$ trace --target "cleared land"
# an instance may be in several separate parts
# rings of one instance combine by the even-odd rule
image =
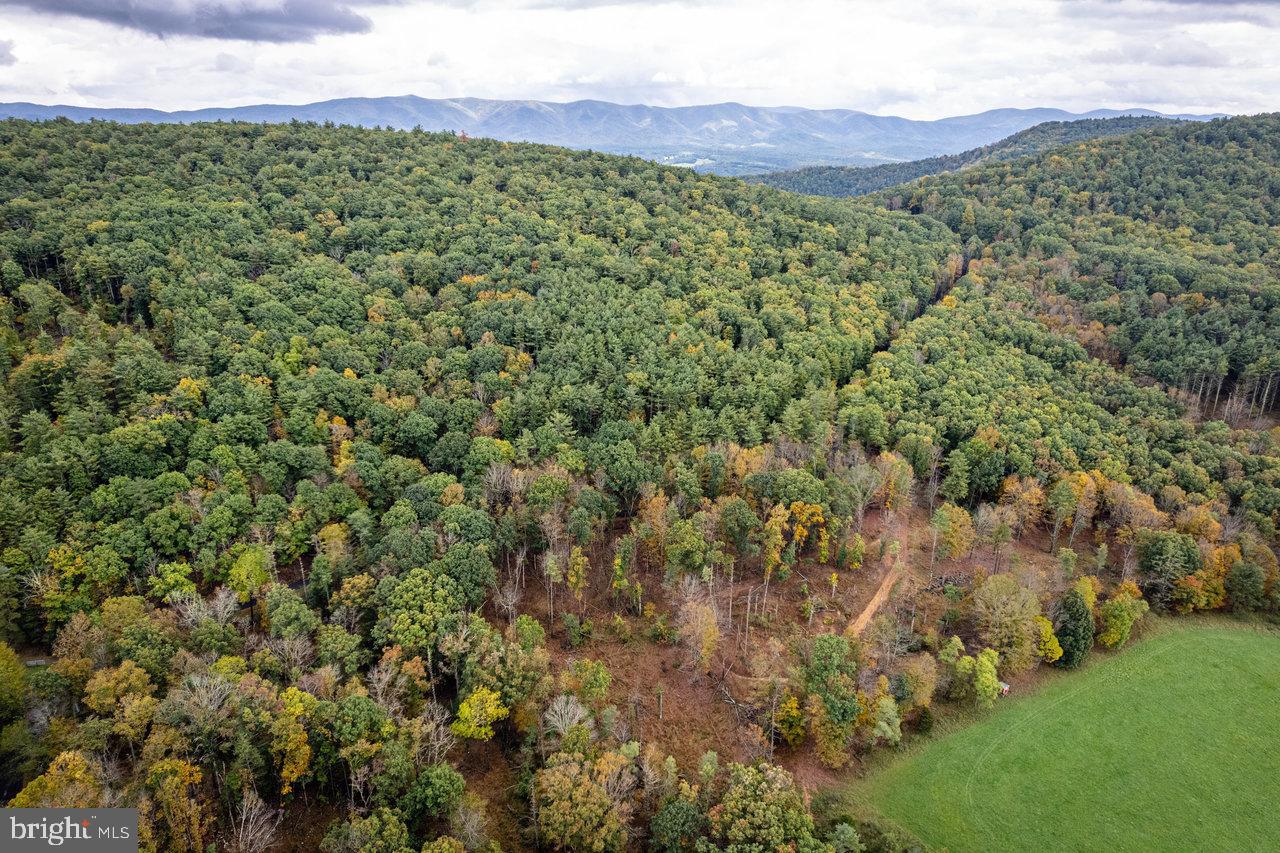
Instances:
[[[1010,701],[977,723],[926,744],[874,774],[853,792],[853,797],[915,834],[932,849],[953,851],[1076,850],[1145,851],[1280,850],[1280,672],[1280,634],[1245,627],[1169,623],[1136,646],[1074,674],[1057,678],[1033,695]]]

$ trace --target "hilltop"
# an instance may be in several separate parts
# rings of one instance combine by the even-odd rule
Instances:
[[[1088,139],[1122,135],[1169,124],[1178,120],[1160,116],[1120,116],[1116,117],[1044,122],[993,143],[959,153],[903,162],[861,167],[845,166],[816,166],[746,177],[747,181],[799,193],[829,196],[861,196],[928,176],[954,171],[986,162],[1003,161],[1045,152],[1063,145]]]

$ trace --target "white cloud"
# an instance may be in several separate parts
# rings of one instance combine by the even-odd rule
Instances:
[[[672,105],[733,101],[753,104],[851,108],[925,118],[973,112],[1000,106],[1057,106],[1070,109],[1141,106],[1180,112],[1280,110],[1280,63],[1273,48],[1280,26],[1280,12],[1273,4],[1159,0],[900,0],[892,4],[865,0],[724,0],[672,0],[658,4],[623,0],[451,0],[393,3],[365,0],[176,0],[178,9],[210,4],[222,10],[225,39],[205,25],[128,26],[92,15],[64,13],[72,6],[175,8],[158,0],[55,0],[62,15],[38,9],[43,0],[0,0],[0,31],[41,62],[15,62],[0,77],[0,100],[58,101],[98,106],[152,106],[169,109],[265,102],[304,102],[336,97],[405,94],[561,100],[588,98]],[[280,9],[307,7],[306,21],[338,24],[301,31],[310,41],[244,40],[257,29],[225,16],[243,9],[253,27],[286,34],[295,22],[280,18]],[[346,11],[366,22],[342,25]]]

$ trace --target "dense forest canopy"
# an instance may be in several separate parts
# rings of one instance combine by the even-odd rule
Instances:
[[[1071,143],[1094,138],[1123,135],[1172,123],[1177,120],[1151,116],[1122,116],[1115,118],[1044,122],[993,143],[958,153],[867,167],[847,166],[815,166],[751,176],[746,180],[793,192],[827,196],[861,196],[933,175],[956,171],[982,163],[1006,161],[1037,154]]]
[[[1053,294],[1042,301],[1097,354],[1130,365],[1138,373],[1184,390],[1198,407],[1228,404],[1227,414],[1253,415],[1274,409],[1280,386],[1280,243],[1275,238],[1280,215],[1280,117],[1266,116],[1180,125],[1127,137],[1075,145],[1024,164],[995,164],[922,182],[917,188],[886,192],[887,203],[942,219],[967,243],[971,255],[979,246],[1002,262],[1017,257],[1028,261],[1024,276]]]
[[[932,727],[932,699],[990,707],[1001,683],[1043,662],[1074,668],[1096,645],[1121,647],[1146,610],[1276,612],[1280,433],[1269,419],[1276,397],[1280,119],[1273,116],[1158,129],[966,170],[858,201],[806,197],[625,158],[429,133],[311,125],[0,123],[0,425],[0,781],[14,804],[136,805],[147,850],[268,849],[283,809],[319,826],[325,851],[479,849],[491,844],[558,850],[892,850],[911,842],[845,815],[815,822],[796,777]],[[719,756],[682,728],[702,717],[730,727]]]

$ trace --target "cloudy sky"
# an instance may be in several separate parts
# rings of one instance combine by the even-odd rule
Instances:
[[[1052,106],[1074,109],[1143,106],[1169,111],[1245,113],[1280,109],[1280,2],[1225,2],[1218,0],[753,0],[349,0],[0,0],[0,100],[173,109],[263,102],[300,103],[337,97],[405,94],[560,100],[592,98],[673,106],[717,102],[850,108],[926,119],[1002,106]]]

